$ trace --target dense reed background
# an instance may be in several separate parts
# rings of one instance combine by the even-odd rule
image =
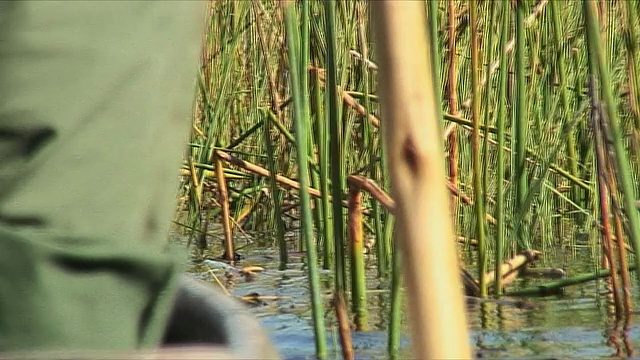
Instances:
[[[527,249],[538,249],[545,256],[586,244],[594,250],[594,268],[626,266],[626,260],[638,265],[640,260],[622,249],[637,249],[640,231],[636,207],[640,145],[640,81],[638,51],[638,1],[489,1],[443,0],[424,2],[430,23],[434,73],[441,84],[438,93],[442,111],[443,156],[447,159],[455,227],[465,267],[476,269],[482,296],[487,296],[488,281],[482,275],[505,259]],[[335,290],[358,289],[356,276],[351,285],[346,268],[359,261],[347,243],[347,176],[360,175],[376,182],[384,191],[390,190],[380,127],[385,127],[385,115],[379,112],[376,56],[373,46],[369,8],[366,1],[328,2],[303,0],[283,6],[280,2],[262,1],[218,1],[210,3],[210,22],[205,35],[189,151],[182,172],[177,222],[185,227],[197,248],[206,249],[212,240],[205,236],[227,218],[226,230],[240,236],[259,233],[267,246],[279,247],[281,268],[287,263],[287,250],[306,250],[309,262],[335,271]],[[400,260],[393,252],[393,215],[378,201],[363,193],[365,246],[376,255],[378,275],[387,278]],[[309,267],[312,288],[318,287],[315,267]],[[297,184],[317,190],[308,193],[296,190]],[[399,274],[396,270],[393,283],[398,295]],[[233,246],[226,247],[228,259],[233,259]],[[313,318],[322,322],[319,308]],[[392,335],[391,347],[398,346]]]

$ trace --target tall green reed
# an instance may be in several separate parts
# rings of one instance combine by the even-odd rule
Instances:
[[[515,203],[514,208],[519,209],[523,209],[528,183],[526,158],[527,122],[528,118],[526,112],[527,105],[525,57],[525,26],[524,22],[525,12],[525,4],[523,0],[519,0],[515,2],[516,22],[515,21],[516,38],[515,69],[516,79],[515,114],[513,130],[514,148],[514,154],[513,177],[515,184]],[[520,250],[524,247],[524,231],[526,227],[520,226],[516,236]]]
[[[498,109],[496,121],[497,133],[497,155],[496,198],[496,217],[497,223],[495,247],[495,275],[496,292],[499,296],[502,292],[501,279],[502,275],[500,266],[503,261],[505,238],[505,227],[506,223],[504,186],[505,174],[505,168],[504,151],[500,151],[505,147],[505,120],[507,113],[506,102],[507,96],[506,92],[507,88],[508,75],[507,70],[507,56],[500,56],[499,73],[499,82]],[[500,40],[499,52],[502,54],[505,50],[510,28],[510,6],[508,2],[503,2],[502,5],[502,26]]]
[[[484,196],[482,192],[482,176],[480,160],[480,150],[479,146],[480,136],[480,91],[478,78],[479,66],[478,40],[479,35],[478,32],[477,5],[476,1],[470,0],[470,6],[471,38],[471,82],[473,91],[472,98],[472,109],[473,125],[472,144],[473,180],[475,204],[476,226],[476,234],[478,241],[479,263],[479,275],[480,297],[487,297],[487,286],[484,275],[487,270],[488,262],[486,255],[485,233],[484,226],[486,217],[483,204],[484,202]]]
[[[330,138],[329,136],[331,164],[330,166],[331,174],[331,193],[334,200],[332,203],[333,209],[333,230],[334,252],[336,257],[335,274],[336,289],[342,292],[345,288],[346,281],[344,244],[343,240],[344,236],[344,220],[342,204],[336,199],[342,199],[343,195],[343,191],[342,184],[344,180],[342,161],[343,159],[341,121],[339,111],[337,88],[336,48],[336,35],[335,20],[336,16],[335,7],[336,3],[334,1],[324,0],[325,20],[325,29],[327,37],[326,45],[327,63],[328,115],[329,113]]]
[[[296,29],[297,18],[294,5],[290,4],[285,7],[285,22],[289,60],[291,65],[290,70],[294,117],[294,126],[297,144],[297,163],[301,188],[300,193],[300,203],[301,207],[303,236],[305,241],[312,311],[314,324],[314,331],[316,347],[316,355],[321,359],[326,356],[326,339],[322,306],[320,295],[319,275],[317,265],[317,257],[313,233],[309,195],[306,190],[308,186],[307,131],[307,123],[304,117],[307,112],[302,108],[305,104],[303,98],[305,93],[301,88],[301,80],[298,67],[299,61],[298,57],[300,50],[295,41],[298,36]]]

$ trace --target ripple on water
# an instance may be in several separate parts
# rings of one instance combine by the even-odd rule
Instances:
[[[606,331],[607,318],[603,298],[597,296],[603,286],[590,283],[569,288],[562,295],[528,299],[536,305],[533,309],[522,309],[507,305],[499,305],[491,303],[469,305],[468,319],[471,332],[469,340],[481,358],[528,358],[532,359],[565,358],[607,358],[617,353],[615,347],[607,344],[619,334]],[[274,300],[266,300],[264,305],[250,307],[255,314],[285,359],[312,359],[315,351],[306,267],[299,257],[283,271],[278,270],[277,256],[273,252],[257,250],[253,251],[245,250],[247,257],[237,267],[255,265],[263,267],[265,271],[256,275],[250,280],[236,274],[231,281],[227,281],[229,291],[237,297],[252,293],[280,297]],[[358,359],[386,359],[388,312],[389,300],[388,283],[377,279],[375,275],[375,269],[369,269],[367,284],[370,289],[382,289],[382,291],[371,291],[367,297],[371,332],[353,332],[354,348]],[[339,340],[335,335],[335,321],[332,313],[328,312],[333,281],[331,272],[323,271],[320,277],[326,314],[327,338],[330,353],[328,358],[339,357]],[[214,263],[192,267],[192,272],[198,277],[211,280],[211,272],[221,280],[229,270],[227,266]],[[636,347],[640,345],[640,328],[633,326],[629,332],[629,342]],[[408,341],[403,337],[403,348],[407,351]],[[640,308],[640,304],[636,300],[633,308]]]

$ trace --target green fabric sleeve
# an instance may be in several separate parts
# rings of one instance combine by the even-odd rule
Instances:
[[[130,349],[157,345],[161,339],[175,294],[177,277],[184,257],[167,250],[167,231],[174,207],[181,153],[188,133],[206,6],[204,1],[0,1],[0,351],[31,349]]]

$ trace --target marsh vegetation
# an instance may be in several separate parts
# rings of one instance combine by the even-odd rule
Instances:
[[[426,0],[437,97],[441,108],[441,128],[456,239],[432,239],[457,242],[468,294],[481,298],[559,294],[568,286],[604,278],[605,293],[598,287],[586,287],[602,300],[607,316],[622,321],[621,329],[629,329],[634,300],[633,270],[639,266],[640,224],[637,208],[640,147],[639,1],[508,1]],[[184,162],[176,222],[183,229],[196,258],[219,256],[230,263],[239,259],[247,243],[273,254],[275,260],[268,263],[284,273],[304,254],[317,354],[326,355],[325,328],[338,326],[326,308],[327,275],[333,292],[346,295],[357,331],[370,329],[367,295],[372,281],[390,296],[382,304],[389,317],[384,326],[389,332],[389,353],[395,353],[400,346],[401,286],[398,253],[393,240],[394,208],[382,135],[386,115],[379,110],[378,68],[370,12],[367,1],[327,2],[302,0],[285,6],[273,1],[212,1],[202,54],[189,150]],[[528,274],[547,275],[540,280],[520,279]]]

